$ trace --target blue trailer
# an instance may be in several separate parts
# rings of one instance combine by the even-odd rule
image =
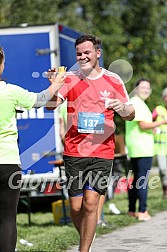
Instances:
[[[24,24],[18,27],[12,27],[0,28],[0,46],[5,50],[5,70],[2,77],[7,83],[12,83],[34,92],[39,92],[49,86],[49,83],[45,73],[49,68],[63,66],[67,67],[67,71],[71,69],[76,69],[75,40],[80,34],[74,30],[61,24],[30,26]],[[19,135],[18,141],[22,166],[23,175],[22,177],[20,201],[19,207],[23,205],[27,207],[29,224],[31,223],[30,216],[31,210],[39,209],[43,208],[43,202],[45,200],[52,202],[57,199],[63,199],[68,197],[66,189],[60,187],[59,179],[61,175],[60,170],[47,162],[57,159],[57,153],[61,153],[63,149],[59,134],[59,114],[57,109],[53,111],[48,111],[44,108],[36,109],[34,108],[28,111],[26,110],[22,113],[17,114],[18,133]],[[64,219],[66,220],[65,206],[63,205]],[[49,206],[51,204],[44,204]]]
[[[76,63],[75,50],[74,43],[79,34],[78,32],[63,25],[57,24],[50,25],[27,26],[0,28],[0,44],[4,49],[6,55],[5,66],[5,70],[3,76],[4,80],[9,83],[15,84],[34,92],[38,92],[48,87],[49,83],[45,75],[46,70],[52,67],[66,66],[68,71],[70,69],[75,69]],[[59,133],[59,123],[57,110],[53,111],[48,111],[44,108],[36,109],[34,108],[29,111],[25,110],[23,113],[19,113],[17,117],[19,134],[19,140],[18,138],[22,165],[23,174],[32,173],[38,174],[41,173],[52,172],[54,168],[53,166],[48,164],[48,161],[55,159],[55,155],[46,155],[49,153],[60,153],[62,149]]]
[[[67,67],[67,71],[77,69],[74,43],[80,33],[70,28],[60,24],[30,26],[24,25],[17,27],[0,28],[0,46],[3,47],[6,55],[5,64],[5,70],[2,77],[8,83],[12,83],[34,92],[39,92],[49,86],[45,73],[49,68],[63,66]],[[29,111],[26,110],[22,113],[17,114],[18,133],[19,135],[18,141],[23,173],[22,179],[20,200],[27,207],[29,224],[31,223],[30,214],[32,209],[32,203],[38,202],[36,205],[38,210],[49,204],[43,204],[44,199],[51,202],[56,199],[63,199],[63,212],[65,224],[67,221],[65,203],[64,199],[68,198],[66,188],[62,187],[59,181],[61,174],[64,176],[64,170],[55,168],[54,166],[47,163],[58,158],[57,153],[61,153],[63,149],[60,138],[59,131],[59,114],[57,109],[53,111],[48,111],[44,108],[36,109],[34,108]],[[102,58],[100,63],[102,64]]]

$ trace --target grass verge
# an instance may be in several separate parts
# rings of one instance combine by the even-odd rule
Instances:
[[[17,217],[18,237],[17,250],[22,252],[26,251],[37,252],[61,252],[65,251],[74,245],[78,244],[78,235],[71,222],[66,226],[56,226],[54,223],[53,216],[52,212],[42,213],[38,212],[31,214],[32,225],[28,226],[27,214],[20,213]],[[97,227],[97,236],[108,233],[120,228],[137,223],[137,219],[128,216],[127,214],[128,208],[127,193],[122,193],[118,194],[115,194],[113,201],[107,201],[104,207],[104,218],[108,223],[110,227]],[[158,184],[156,189],[149,189],[148,198],[148,209],[149,213],[153,216],[158,212],[166,210],[166,206],[167,200],[162,199],[162,190],[160,184]],[[114,215],[109,213],[108,206],[111,202],[116,204],[116,205],[121,211],[121,215]],[[20,239],[23,239],[33,244],[31,247],[27,245],[20,244]]]

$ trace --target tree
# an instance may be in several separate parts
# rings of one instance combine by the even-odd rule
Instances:
[[[1,7],[0,16],[1,26],[16,26],[26,22],[30,25],[55,23],[56,22],[66,25],[83,33],[91,33],[101,38],[103,42],[103,49],[104,65],[107,69],[111,63],[119,59],[123,59],[130,63],[133,69],[133,76],[126,86],[129,92],[131,92],[134,84],[138,78],[145,77],[151,80],[153,92],[148,102],[151,109],[161,102],[161,91],[166,86],[167,46],[166,40],[167,34],[167,23],[166,19],[167,13],[167,0],[147,0],[143,1],[133,0],[98,0],[94,1],[82,0],[60,0],[54,1],[50,0],[46,1],[42,0],[0,0]],[[118,123],[122,126],[121,132],[124,126],[118,119]],[[118,67],[120,72],[121,66]]]
[[[11,1],[9,0],[0,0],[0,7],[1,5],[0,12],[0,22],[1,26],[5,26],[10,25],[10,22],[8,22],[7,17],[8,16],[10,15],[10,9]]]

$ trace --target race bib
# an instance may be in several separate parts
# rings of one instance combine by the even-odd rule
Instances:
[[[104,114],[97,113],[83,112],[79,112],[78,115],[78,132],[81,133],[89,133],[100,134],[104,134],[104,123],[105,117],[104,119]]]

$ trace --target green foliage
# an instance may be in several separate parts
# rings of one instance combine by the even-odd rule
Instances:
[[[11,1],[10,11],[11,13],[10,18],[10,22],[12,26],[16,26],[21,24],[24,23],[28,23],[29,25],[40,24],[45,24],[52,23],[57,21],[56,16],[57,11],[58,13],[58,5],[59,1],[54,1],[50,0],[46,1],[40,0],[35,1],[33,0],[26,0],[22,1],[16,0],[12,0],[14,1]]]
[[[148,102],[151,109],[156,105],[161,103],[161,92],[163,88],[167,86],[166,77],[167,55],[167,44],[166,40],[167,34],[167,23],[166,19],[167,13],[167,0],[147,0],[143,1],[133,0],[107,0],[103,1],[99,0],[95,1],[81,0],[60,0],[54,1],[50,0],[46,1],[42,0],[0,0],[1,7],[0,12],[0,20],[1,26],[17,26],[24,22],[30,25],[55,23],[56,22],[61,23],[77,30],[83,33],[91,33],[101,38],[103,42],[103,49],[104,65],[107,69],[114,60],[123,59],[127,61],[132,65],[133,71],[133,76],[126,87],[130,93],[134,84],[138,78],[145,77],[151,80],[153,92]],[[123,124],[122,120],[118,119],[119,125]]]

